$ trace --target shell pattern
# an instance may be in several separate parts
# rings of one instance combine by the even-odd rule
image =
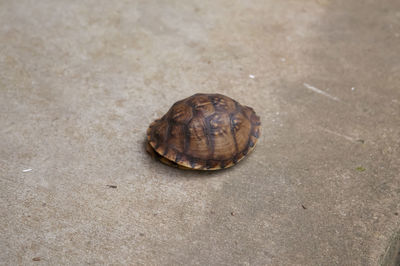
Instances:
[[[177,166],[183,168],[202,170],[214,170],[226,168],[234,165],[246,156],[254,147],[260,135],[260,119],[250,107],[240,105],[238,102],[226,96],[219,94],[196,94],[192,96],[175,103],[163,117],[154,121],[147,130],[148,146],[147,150],[164,163]]]

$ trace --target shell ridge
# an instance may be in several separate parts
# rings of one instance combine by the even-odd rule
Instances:
[[[250,149],[254,148],[255,144],[252,139],[253,136],[257,138],[258,140],[258,138],[255,133],[255,125],[258,129],[259,127],[260,126],[252,122],[251,118],[250,120],[251,128],[248,141],[246,147],[242,152],[243,154],[247,154]],[[251,110],[252,112],[251,117],[253,117],[255,111]]]
[[[183,153],[186,154],[189,149],[190,145],[190,134],[188,125],[184,125],[184,138],[185,136],[184,142],[184,146]]]
[[[168,153],[169,147],[168,143],[171,133],[171,129],[172,125],[170,124],[172,124],[170,119],[168,117],[167,121],[166,136],[164,140],[164,143],[163,143],[165,147],[165,149],[163,153],[163,157],[164,156]]]
[[[205,135],[207,139],[208,147],[210,148],[210,152],[209,155],[212,159],[214,157],[215,145],[213,136],[211,134],[211,128],[210,121],[213,117],[213,115],[209,115],[211,116],[205,118],[205,126],[204,131],[205,129]]]
[[[244,113],[247,119],[249,119],[251,127],[250,130],[250,132],[247,144],[243,151],[240,152],[242,153],[246,153],[247,155],[247,152],[250,148],[254,146],[254,144],[250,146],[251,141],[251,137],[254,130],[254,126],[250,119],[245,112],[241,112]]]
[[[239,151],[238,144],[237,142],[235,130],[233,120],[232,122],[233,117],[236,113],[237,112],[230,114],[230,126],[231,134],[233,138],[235,146],[235,154],[237,155]]]
[[[155,144],[154,149],[158,149],[158,148],[160,145],[160,143],[158,139],[156,138],[155,137],[155,131],[156,131],[154,127],[153,127],[150,133],[151,133],[150,135],[150,139],[155,142]]]

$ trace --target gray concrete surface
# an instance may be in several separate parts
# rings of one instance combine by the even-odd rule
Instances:
[[[110,264],[152,265],[381,265],[400,227],[400,3],[396,0],[373,0],[203,1],[16,1],[1,0],[0,5],[0,265]],[[197,92],[220,92],[253,107],[261,117],[263,133],[255,152],[232,169],[211,173],[190,172],[174,169],[153,161],[144,151],[145,131],[150,122],[164,113],[172,103]]]

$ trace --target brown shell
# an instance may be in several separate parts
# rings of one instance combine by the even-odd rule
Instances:
[[[252,108],[240,105],[238,102],[226,96],[219,94],[196,94],[192,96],[175,103],[163,117],[154,121],[147,130],[148,145],[147,149],[149,153],[161,160],[164,163],[177,166],[181,168],[187,168],[201,170],[215,170],[229,167],[234,165],[242,159],[253,149],[260,135],[260,120]]]

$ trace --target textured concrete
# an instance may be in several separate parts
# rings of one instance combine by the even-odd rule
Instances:
[[[400,227],[400,2],[396,0],[334,0],[185,1],[11,1],[0,1],[0,265],[48,264],[217,265],[377,265],[382,263]],[[197,92],[220,92],[253,107],[262,118],[262,136],[255,151],[245,160],[233,168],[213,173],[189,172],[171,168],[154,161],[144,152],[145,131],[150,122],[164,113],[172,103]]]

